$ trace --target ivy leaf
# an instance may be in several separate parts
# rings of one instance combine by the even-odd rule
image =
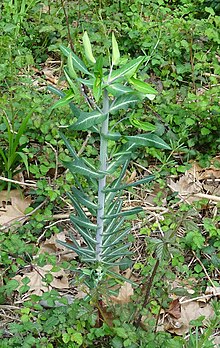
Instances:
[[[146,133],[147,134],[142,134],[134,136],[125,136],[125,138],[128,142],[136,145],[143,146],[153,147],[161,149],[166,149],[171,150],[170,146],[159,137],[157,135],[149,133],[150,134]]]

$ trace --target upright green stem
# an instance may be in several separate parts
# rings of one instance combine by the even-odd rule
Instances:
[[[106,184],[106,175],[101,179],[99,179],[98,188],[98,204],[97,221],[97,225],[96,242],[97,240],[96,249],[96,258],[98,262],[100,262],[102,257],[102,248],[103,238],[104,222],[103,218],[105,211],[105,194],[103,190]],[[107,170],[107,148],[108,142],[105,136],[108,134],[109,116],[108,114],[108,116],[102,125],[100,137],[100,171],[106,172]],[[109,104],[108,93],[105,89],[103,95],[103,113],[107,113],[109,109]]]

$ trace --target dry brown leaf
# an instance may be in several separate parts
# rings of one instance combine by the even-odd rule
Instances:
[[[174,299],[176,300],[173,300],[170,304],[168,309],[167,312],[168,313],[174,317],[174,318],[179,319],[181,316],[181,308],[180,304],[179,299]]]
[[[29,288],[28,293],[31,294],[35,294],[41,296],[43,292],[46,292],[54,288],[58,289],[69,288],[69,284],[68,279],[64,271],[62,270],[61,270],[57,272],[51,272],[53,279],[49,286],[43,281],[43,279],[48,272],[49,274],[52,268],[52,265],[45,265],[44,267],[40,267],[36,266],[32,272],[27,273],[22,276],[18,275],[13,278],[13,279],[17,280],[20,284],[19,288],[23,285],[22,280],[27,277],[31,280],[28,284]]]
[[[216,336],[213,341],[213,343],[216,345],[213,347],[218,348],[220,347],[220,336]]]
[[[179,319],[175,319],[168,316],[165,323],[164,324],[164,328],[165,330],[178,335],[182,335],[186,334],[189,330],[190,326],[190,321],[198,319],[200,316],[204,316],[205,318],[203,322],[205,326],[208,319],[209,319],[214,316],[214,311],[212,307],[209,303],[203,303],[196,301],[191,301],[185,303],[181,305],[181,316]]]
[[[119,293],[117,297],[115,296],[110,296],[110,300],[111,300],[116,303],[121,304],[129,303],[131,301],[131,297],[134,293],[134,291],[131,284],[127,282],[125,282],[124,285],[122,285],[119,291]]]
[[[67,238],[67,233],[63,231],[55,235],[53,235],[48,239],[45,240],[41,245],[38,253],[40,254],[44,253],[55,254],[59,257],[59,261],[69,261],[74,259],[77,255],[76,253],[68,248],[67,248],[59,243],[58,241],[66,242],[68,237]]]
[[[0,225],[9,224],[16,221],[16,220],[25,216],[24,212],[25,212],[26,208],[31,204],[31,200],[30,197],[23,197],[21,192],[18,190],[11,190],[10,192],[6,191],[1,191],[0,194]]]
[[[174,192],[178,192],[180,196],[184,198],[188,203],[192,203],[193,201],[197,201],[201,198],[195,197],[194,198],[193,194],[198,193],[202,191],[202,186],[200,182],[194,180],[191,174],[187,174],[189,175],[185,175],[181,176],[179,180],[175,182],[171,179],[170,178],[169,186]]]
[[[207,286],[206,291],[205,289],[205,293],[206,295],[210,295],[217,296],[219,299],[220,297],[220,287],[215,287]]]

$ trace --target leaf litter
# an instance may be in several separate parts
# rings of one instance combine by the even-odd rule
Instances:
[[[20,190],[12,190],[9,192],[5,190],[0,192],[0,224],[3,228],[5,226],[9,227],[13,221],[13,223],[17,221],[24,223],[25,219],[25,210],[30,206],[31,202],[31,198],[29,197],[24,197]]]
[[[204,326],[208,325],[208,320],[215,314],[209,301],[213,297],[219,297],[219,288],[208,287],[206,290],[206,301],[199,300],[175,298],[170,302],[169,308],[165,311],[161,311],[160,319],[158,323],[158,330],[164,330],[177,335],[185,335],[190,330],[190,322],[197,319],[202,316],[204,317],[203,322]],[[187,202],[190,203],[202,198],[196,196],[196,194],[203,192],[207,185],[214,185],[214,182],[220,178],[220,170],[208,169],[206,170],[202,169],[195,163],[189,171],[188,171],[176,181],[171,180],[169,185],[172,190],[179,193],[180,196],[187,197]],[[53,288],[60,290],[70,288],[68,277],[64,271],[55,272],[51,272],[53,266],[47,265],[43,267],[34,266],[32,271],[21,276],[17,275],[14,279],[18,281],[21,287],[25,278],[28,277],[29,279],[27,295],[34,294],[41,295],[45,292],[49,291]],[[65,230],[45,240],[40,246],[39,254],[43,253],[56,254],[58,262],[64,260],[68,261],[75,258],[76,254],[63,246],[59,244],[58,240],[66,241],[68,237]],[[30,199],[22,199],[19,191],[13,190],[10,196],[10,204],[13,208],[5,209],[5,212],[0,210],[0,222],[6,223],[15,218],[25,217],[24,211],[31,203]],[[111,302],[122,306],[132,301],[131,297],[134,293],[131,283],[125,282],[120,288],[117,296],[110,296]],[[45,281],[45,274],[52,273],[53,279],[49,286]],[[0,202],[3,208],[6,200],[6,192],[0,198]],[[80,298],[85,297],[85,292],[83,294]],[[6,220],[3,220],[2,216],[6,217]],[[218,342],[218,336],[214,340]],[[209,187],[209,193],[212,191]]]
[[[54,272],[52,270],[53,266],[51,265],[46,265],[42,267],[36,266],[34,266],[34,269],[30,272],[26,273],[23,275],[16,275],[13,279],[17,280],[19,284],[18,289],[24,284],[24,280],[25,278],[29,278],[28,287],[29,285],[29,290],[27,291],[27,295],[32,295],[34,294],[40,296],[45,292],[47,292],[53,289],[53,288],[58,289],[68,289],[69,287],[69,281],[67,276],[63,269],[62,270]],[[50,283],[50,285],[47,284],[46,281],[45,277],[48,273],[52,275],[53,279]]]

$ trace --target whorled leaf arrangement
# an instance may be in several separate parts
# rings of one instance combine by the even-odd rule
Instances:
[[[65,163],[75,180],[75,186],[68,194],[76,213],[70,216],[72,223],[85,242],[86,247],[81,247],[72,235],[70,237],[73,243],[61,243],[75,251],[84,263],[96,270],[97,282],[102,278],[103,272],[118,264],[123,264],[123,258],[130,255],[129,244],[125,242],[130,229],[125,227],[126,217],[139,213],[142,209],[138,207],[122,212],[122,201],[121,196],[124,189],[151,181],[154,177],[150,175],[131,184],[121,184],[132,154],[139,147],[144,147],[148,146],[165,149],[171,149],[168,145],[154,133],[146,133],[133,136],[124,136],[118,133],[110,133],[109,128],[109,122],[117,111],[131,107],[145,98],[152,100],[157,93],[149,84],[139,80],[135,77],[138,69],[146,57],[138,57],[117,69],[113,69],[120,63],[120,55],[117,42],[113,33],[112,36],[112,59],[109,68],[104,67],[102,56],[97,59],[93,56],[92,47],[87,33],[85,32],[83,38],[85,56],[93,68],[89,69],[82,60],[67,47],[61,46],[61,51],[67,59],[67,68],[65,68],[65,75],[70,88],[67,94],[55,91],[61,98],[54,107],[69,104],[76,122],[70,126],[71,130],[95,132],[100,137],[99,158],[99,166],[95,167],[83,158],[79,158],[66,137],[62,133],[61,136],[73,160]],[[82,111],[72,103],[76,86],[80,88],[81,84],[86,85],[90,90],[93,100],[94,109],[89,112]],[[109,161],[108,145],[109,141],[117,141],[123,139],[123,143],[116,154]],[[91,195],[85,192],[80,183],[79,176],[83,176],[87,180]],[[91,218],[85,213],[86,209],[90,214]]]

